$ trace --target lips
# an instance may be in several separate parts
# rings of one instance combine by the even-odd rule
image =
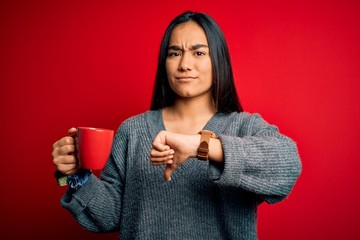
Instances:
[[[182,81],[192,81],[190,80],[196,79],[196,77],[188,76],[182,76],[180,77],[176,77],[177,80]]]

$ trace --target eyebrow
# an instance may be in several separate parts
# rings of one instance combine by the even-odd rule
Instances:
[[[196,50],[200,48],[208,48],[208,46],[204,44],[194,44],[196,45],[192,45],[190,48],[190,50]],[[172,45],[167,48],[169,50],[182,50],[182,48],[180,46],[176,45]]]

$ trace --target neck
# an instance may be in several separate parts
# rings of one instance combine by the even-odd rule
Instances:
[[[196,98],[197,99],[191,98],[180,98],[176,99],[174,105],[168,108],[168,111],[172,112],[173,116],[174,116],[178,117],[176,118],[185,119],[208,118],[214,115],[216,111],[214,101],[213,103],[212,97],[208,95],[209,96],[204,96]]]
[[[163,109],[163,118],[165,129],[171,132],[183,134],[197,134],[206,124],[212,117],[215,114],[216,110],[213,102],[211,96],[206,97],[204,96],[194,98],[178,98],[172,106]]]

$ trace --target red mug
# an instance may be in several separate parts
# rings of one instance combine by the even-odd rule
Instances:
[[[76,146],[76,155],[78,159],[81,168],[93,170],[102,170],[105,166],[109,157],[111,151],[114,135],[114,131],[109,129],[86,127],[78,127],[76,132],[72,133],[71,136],[75,138]]]

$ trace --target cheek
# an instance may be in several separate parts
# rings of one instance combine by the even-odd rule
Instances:
[[[166,69],[167,75],[175,73],[173,72],[176,71],[177,67],[176,68],[176,63],[173,61],[169,61],[168,59],[165,63],[165,67]]]
[[[212,81],[212,66],[211,61],[206,61],[208,62],[204,62],[201,69],[202,70],[202,74],[211,80],[209,81]]]

